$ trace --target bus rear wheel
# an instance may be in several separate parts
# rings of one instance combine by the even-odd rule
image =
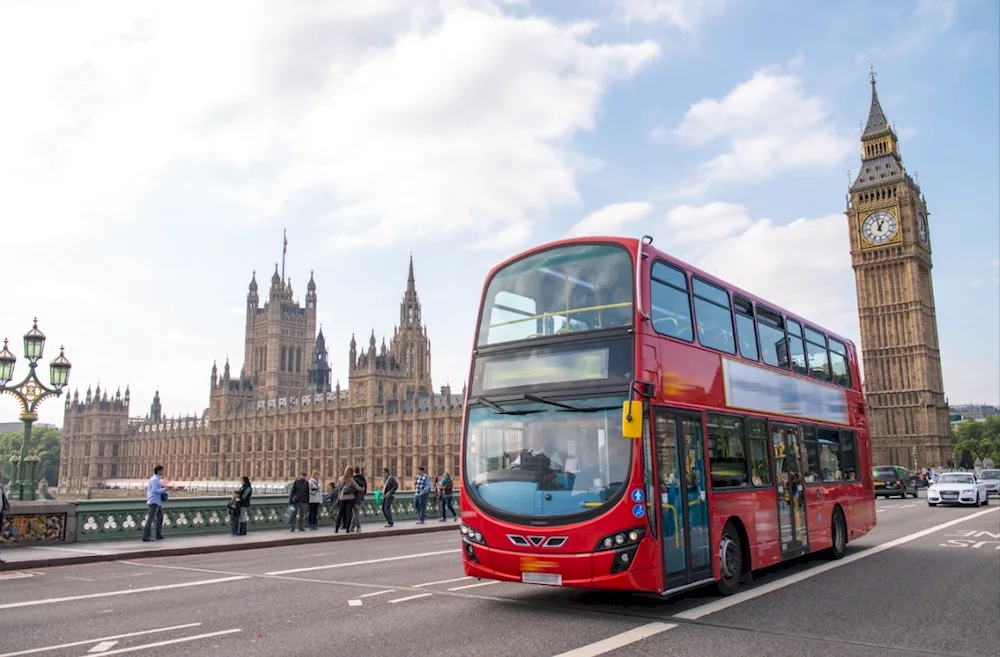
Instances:
[[[831,526],[832,547],[830,549],[830,557],[834,560],[841,559],[844,555],[846,550],[847,536],[846,522],[840,509],[835,509],[833,516]]]
[[[717,584],[720,593],[725,596],[731,595],[737,591],[744,575],[743,550],[740,535],[731,521],[726,524],[721,537],[718,557],[719,563],[720,578]]]

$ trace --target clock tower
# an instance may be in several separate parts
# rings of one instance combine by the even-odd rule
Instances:
[[[898,465],[915,468],[945,465],[952,456],[950,424],[944,392],[931,271],[932,257],[926,202],[916,181],[906,172],[899,150],[897,135],[886,119],[877,94],[874,70],[871,73],[871,108],[861,139],[861,170],[850,188],[847,211],[853,269],[856,277],[865,393],[868,401],[874,465]]]

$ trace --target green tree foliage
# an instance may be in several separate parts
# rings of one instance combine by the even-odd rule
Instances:
[[[29,446],[29,454],[34,453],[38,455],[40,460],[36,474],[36,481],[43,477],[47,478],[50,486],[58,486],[59,461],[62,441],[62,434],[58,429],[35,424],[32,428],[31,444]],[[0,468],[3,472],[5,482],[13,479],[15,475],[12,465],[9,461],[12,456],[19,455],[23,439],[23,432],[0,433]]]
[[[958,424],[953,430],[953,442],[956,453],[960,454],[967,449],[973,458],[984,459],[990,458],[996,463],[1000,463],[1000,416],[987,416],[984,421],[967,420]]]

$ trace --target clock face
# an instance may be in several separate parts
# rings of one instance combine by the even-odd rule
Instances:
[[[917,229],[919,241],[923,244],[927,244],[928,236],[926,218],[922,212],[918,212],[917,217]]]
[[[871,244],[876,245],[881,245],[887,243],[896,235],[898,228],[898,224],[896,218],[890,212],[883,210],[879,210],[868,215],[865,219],[862,225],[862,234],[865,240]]]

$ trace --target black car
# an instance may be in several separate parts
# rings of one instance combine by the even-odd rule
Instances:
[[[897,495],[905,499],[907,494],[911,494],[914,498],[918,497],[916,482],[915,478],[904,468],[900,466],[888,465],[890,466],[877,466],[873,467],[874,490],[877,497],[882,496],[888,497]]]

